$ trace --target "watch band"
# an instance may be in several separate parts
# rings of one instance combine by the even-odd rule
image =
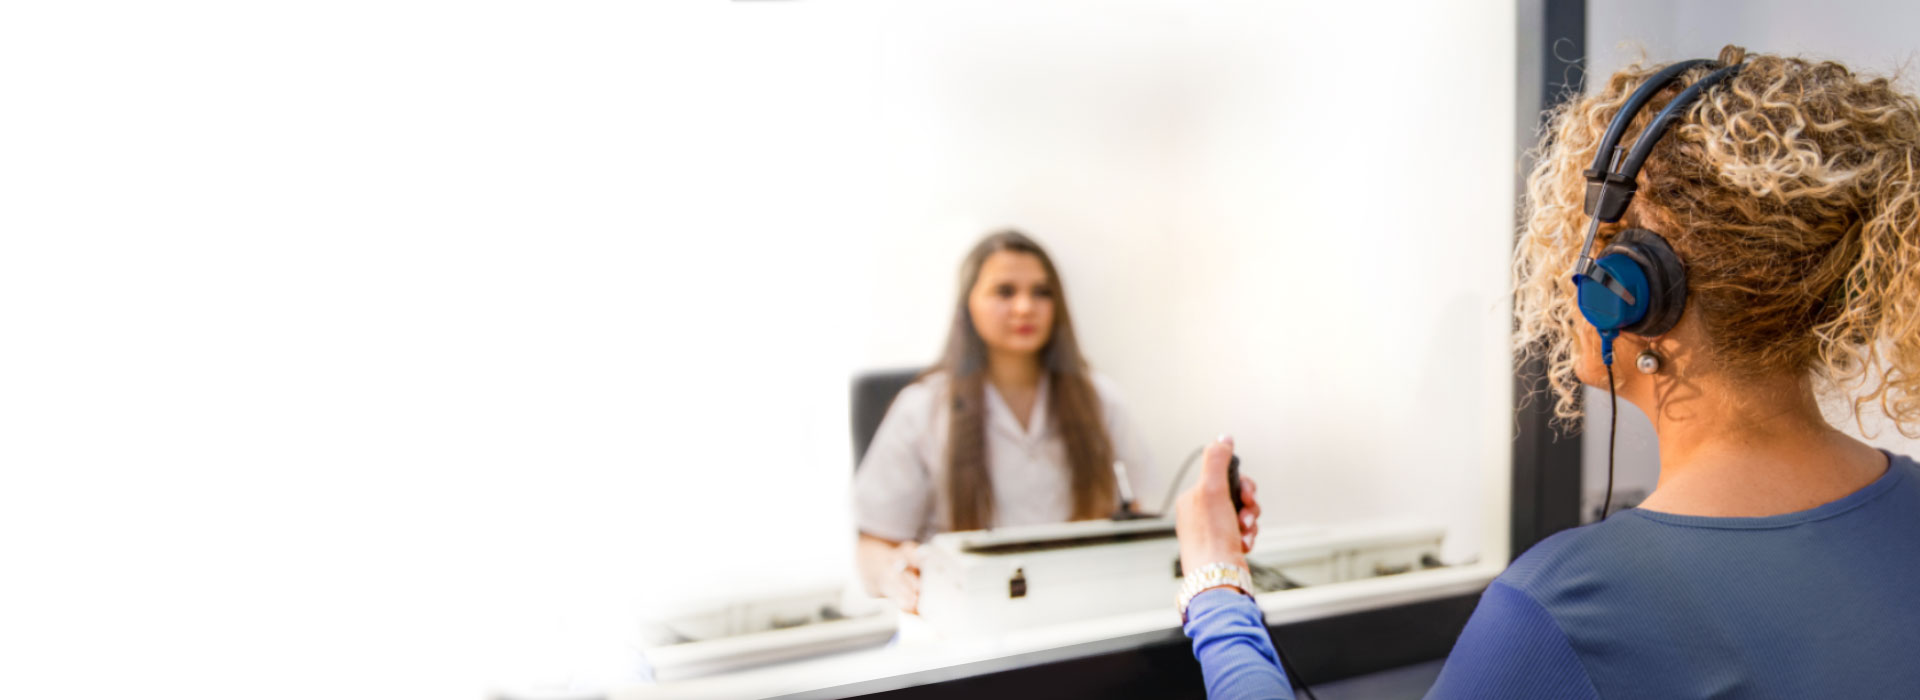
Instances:
[[[1193,597],[1206,590],[1217,587],[1228,586],[1238,589],[1242,594],[1250,596],[1253,588],[1250,574],[1246,568],[1237,564],[1221,562],[1207,565],[1196,571],[1188,571],[1176,599],[1176,608],[1184,625],[1187,620],[1187,609]]]

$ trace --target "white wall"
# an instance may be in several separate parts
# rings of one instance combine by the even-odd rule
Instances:
[[[1479,2],[1341,6],[1081,0],[1061,3],[337,4],[308,11],[222,4],[35,7],[0,25],[0,139],[0,231],[0,387],[0,532],[11,575],[3,601],[10,686],[77,683],[92,690],[465,697],[537,660],[576,664],[640,615],[844,578],[849,565],[847,379],[859,369],[923,364],[940,346],[960,254],[987,228],[1016,224],[1044,240],[1060,260],[1090,359],[1122,385],[1166,473],[1194,443],[1231,430],[1267,504],[1267,527],[1394,515],[1448,523],[1451,558],[1500,557],[1510,425],[1504,272],[1512,225],[1513,9]]]
[[[1606,76],[1637,60],[1663,62],[1700,57],[1714,57],[1725,44],[1738,44],[1750,52],[1792,55],[1843,62],[1856,71],[1897,76],[1904,89],[1915,91],[1911,68],[1920,52],[1920,37],[1912,29],[1920,24],[1920,4],[1865,0],[1838,0],[1818,4],[1780,0],[1693,0],[1685,3],[1651,0],[1588,3],[1588,87],[1601,84]],[[1648,418],[1634,406],[1622,404],[1616,457],[1616,494],[1633,489],[1649,493],[1658,478],[1658,445]],[[1589,517],[1598,511],[1605,493],[1608,403],[1605,391],[1589,390],[1586,397],[1588,415],[1583,449],[1584,509]],[[1861,431],[1851,415],[1830,399],[1828,418],[1848,433],[1896,453],[1920,454],[1920,440],[1905,438],[1877,412],[1865,416],[1867,431]]]

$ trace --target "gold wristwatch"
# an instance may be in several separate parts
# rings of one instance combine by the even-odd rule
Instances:
[[[1183,584],[1176,598],[1176,606],[1183,625],[1187,620],[1187,608],[1193,597],[1209,589],[1224,586],[1230,586],[1237,589],[1243,594],[1250,596],[1253,587],[1250,574],[1246,568],[1237,564],[1221,562],[1207,565],[1196,571],[1190,571],[1186,573]]]

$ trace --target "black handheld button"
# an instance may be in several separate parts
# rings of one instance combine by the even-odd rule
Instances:
[[[1228,473],[1230,499],[1237,514],[1243,507],[1241,484],[1239,473],[1240,461],[1236,455],[1232,455]]]

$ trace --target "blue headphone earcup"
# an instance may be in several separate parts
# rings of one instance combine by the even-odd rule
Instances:
[[[1679,322],[1687,300],[1687,278],[1683,262],[1663,237],[1647,229],[1632,228],[1622,231],[1601,255],[1621,255],[1631,260],[1641,268],[1649,289],[1646,311],[1639,320],[1620,329],[1645,337],[1656,337],[1672,329]]]
[[[1634,298],[1635,302],[1630,304],[1598,281],[1583,276],[1579,279],[1577,289],[1578,308],[1585,319],[1601,332],[1617,332],[1637,323],[1646,317],[1650,298],[1647,278],[1639,264],[1630,257],[1614,252],[1611,246],[1594,262],[1619,282]]]
[[[1686,274],[1681,260],[1664,238],[1649,230],[1634,228],[1621,231],[1594,262],[1618,280],[1636,299],[1629,304],[1597,282],[1587,279],[1578,282],[1578,306],[1583,316],[1600,331],[1628,332],[1649,337],[1661,335],[1676,325],[1684,309],[1687,296]]]

